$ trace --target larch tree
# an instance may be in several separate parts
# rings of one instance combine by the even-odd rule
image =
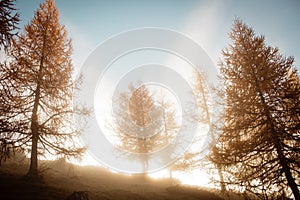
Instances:
[[[6,72],[5,82],[9,93],[7,101],[7,105],[10,111],[6,118],[12,125],[7,128],[7,131],[1,133],[1,138],[12,143],[13,148],[19,148],[26,149],[30,154],[30,166],[27,176],[35,178],[39,178],[38,167],[38,155],[50,155],[56,156],[63,155],[67,157],[80,157],[85,149],[75,140],[80,132],[75,126],[73,118],[74,114],[84,115],[88,115],[88,109],[77,107],[72,102],[74,90],[78,89],[78,82],[73,80],[73,67],[71,57],[72,50],[71,41],[67,36],[67,32],[64,26],[60,25],[59,20],[59,13],[55,5],[54,0],[46,0],[35,13],[34,17],[30,23],[25,26],[25,32],[18,37],[14,42],[9,54],[11,60],[9,66],[6,66]]]
[[[216,88],[210,85],[209,84],[206,77],[204,73],[199,72],[195,71],[194,74],[194,80],[193,84],[197,99],[198,105],[201,111],[202,111],[200,116],[196,116],[196,120],[200,123],[208,125],[208,135],[210,139],[210,143],[207,148],[209,149],[209,154],[204,158],[196,162],[200,166],[213,174],[218,174],[218,176],[212,176],[211,178],[214,182],[219,184],[222,193],[226,193],[226,185],[225,185],[222,165],[210,158],[216,152],[218,147],[216,145],[218,133],[220,132],[218,127],[220,123],[220,116],[217,115],[222,111],[223,103],[222,104],[223,97],[219,93]]]
[[[7,78],[9,75],[7,67],[9,63],[4,59],[4,61],[0,63],[0,137],[0,163],[8,157],[9,157],[13,149],[12,147],[13,143],[9,138],[7,141],[7,137],[6,133],[10,130],[12,130],[13,124],[8,118],[9,114],[11,110],[12,106],[7,103],[12,96],[13,92],[9,87],[11,83]],[[16,11],[16,9],[14,6],[14,0],[2,0],[0,3],[0,54],[1,52],[0,60],[6,56],[3,54],[8,52],[11,46],[14,37],[16,37],[18,32],[17,33],[18,28],[17,26],[19,22],[19,15]]]
[[[211,159],[211,155],[215,152],[217,148],[215,144],[217,140],[218,130],[219,117],[218,115],[221,111],[223,104],[221,95],[217,94],[217,89],[210,85],[204,72],[201,72],[197,70],[193,70],[193,75],[191,80],[193,89],[197,102],[197,106],[200,111],[200,115],[194,115],[192,120],[200,125],[204,126],[204,131],[208,131],[204,138],[201,134],[195,138],[192,145],[190,149],[186,151],[184,155],[177,161],[171,166],[176,170],[184,170],[182,171],[191,170],[202,169],[209,173],[214,175],[210,178],[217,184],[219,184],[222,192],[226,192],[226,187],[224,182],[222,165],[216,163]],[[203,145],[203,139],[209,138],[206,148],[200,150],[198,145]],[[203,151],[209,150],[209,154],[203,158]],[[219,175],[217,179],[215,175],[217,174]]]
[[[164,146],[173,138],[170,129],[175,130],[176,126],[174,117],[174,113],[163,96],[155,100],[149,89],[145,84],[137,88],[131,84],[129,86],[129,92],[122,92],[115,101],[118,105],[118,107],[112,127],[113,132],[114,131],[118,147],[126,151],[139,154],[143,172],[146,173],[148,166],[148,159],[147,154]]]
[[[12,149],[11,146],[11,141],[4,140],[1,133],[5,132],[11,128],[12,124],[7,120],[7,116],[12,106],[7,105],[7,101],[11,96],[11,92],[8,87],[9,83],[6,79],[8,75],[6,68],[7,68],[7,64],[5,61],[2,63],[0,63],[0,137],[0,162],[5,159],[9,156]],[[16,9],[14,6],[14,0],[1,0],[0,3],[0,53],[4,55],[3,51],[7,52],[11,45],[13,39],[17,34],[18,27],[17,26],[19,22],[19,15],[16,11]],[[3,58],[1,54],[0,59]]]
[[[138,88],[134,87],[132,83],[128,86],[129,92],[122,92],[115,101],[117,102],[117,112],[112,126],[115,133],[116,140],[119,141],[117,145],[122,150],[129,152],[139,153],[140,157],[140,162],[142,166],[142,171],[146,173],[148,166],[148,159],[146,155],[151,149],[153,147],[148,136],[146,132],[144,137],[143,135],[145,126],[151,123],[151,118],[149,115],[149,111],[153,106],[153,100],[149,91],[145,84]]]
[[[193,115],[191,120],[195,123],[198,123],[199,126],[203,126],[204,130],[208,125],[208,135],[213,133],[211,125],[211,117],[212,109],[210,99],[210,89],[205,77],[204,73],[194,69],[193,74],[191,81],[193,90],[193,92],[195,95],[198,109],[200,110],[199,115]],[[172,166],[174,170],[182,170],[184,171],[189,170],[193,170],[197,169],[201,166],[202,160],[202,152],[196,147],[202,143],[203,137],[200,132],[200,137],[196,135],[194,139],[193,143],[190,148],[186,151],[184,155],[175,162]],[[196,108],[191,107],[191,112]],[[214,138],[214,135],[211,136]]]
[[[175,140],[174,142],[174,140],[180,129],[180,127],[176,113],[178,112],[174,104],[176,102],[171,102],[168,98],[167,100],[167,95],[161,90],[156,92],[156,94],[158,98],[156,104],[157,102],[157,107],[161,112],[159,118],[162,122],[162,128],[158,136],[154,139],[156,139],[156,145],[157,143],[159,147],[169,146],[167,145],[172,145],[173,150],[175,149],[177,145]],[[171,165],[168,167],[170,184],[171,186],[173,183],[173,175],[172,173],[174,169],[174,165]],[[170,160],[170,155],[165,154],[160,156],[164,159]]]
[[[299,159],[300,155],[299,141],[300,141],[300,80],[293,63],[294,59],[291,57],[285,57],[280,54],[278,49],[267,45],[263,36],[256,36],[253,29],[249,27],[240,20],[235,20],[230,36],[232,43],[229,47],[223,50],[223,57],[219,65],[221,72],[221,79],[224,85],[226,104],[224,115],[224,123],[219,140],[220,145],[214,161],[223,165],[231,176],[226,181],[248,191],[259,194],[266,190],[266,195],[273,195],[270,193],[285,193],[292,192],[295,199],[300,199],[299,187],[300,167]],[[290,190],[282,185],[288,185]]]
[[[17,28],[17,26],[19,22],[19,15],[16,11],[16,9],[14,6],[14,0],[1,0],[0,3],[0,50],[7,50],[10,46],[13,38],[17,33],[18,26]]]

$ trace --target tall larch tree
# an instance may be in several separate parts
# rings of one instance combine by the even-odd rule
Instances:
[[[87,115],[88,113],[84,108],[76,110],[72,104],[73,93],[78,87],[77,82],[72,78],[73,72],[73,67],[71,59],[72,48],[71,41],[67,36],[67,32],[64,26],[59,23],[59,13],[55,5],[54,0],[46,0],[35,13],[34,17],[30,23],[25,26],[25,32],[16,39],[10,52],[11,62],[8,68],[9,75],[6,80],[12,97],[7,103],[12,107],[11,110],[10,121],[16,123],[14,127],[6,132],[7,137],[11,139],[15,146],[26,149],[30,152],[31,158],[30,167],[28,173],[28,177],[39,177],[38,168],[38,155],[44,155],[51,154],[56,156],[61,155],[73,157],[81,156],[84,150],[75,139],[79,132],[75,127],[73,120],[74,113],[78,114]]]
[[[232,42],[229,47],[223,50],[223,56],[219,66],[221,71],[221,79],[224,85],[226,104],[224,116],[224,124],[219,140],[218,155],[215,160],[224,166],[231,176],[227,181],[237,185],[244,189],[260,195],[264,190],[267,196],[276,193],[292,193],[295,199],[300,199],[299,187],[300,165],[299,159],[300,155],[299,140],[300,142],[300,86],[299,77],[293,63],[294,59],[291,57],[285,57],[279,53],[279,49],[266,45],[264,36],[256,36],[253,29],[249,27],[240,20],[235,20],[230,36]],[[290,189],[282,186],[288,185]]]

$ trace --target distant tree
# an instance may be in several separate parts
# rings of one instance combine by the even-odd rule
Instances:
[[[220,122],[220,116],[217,114],[220,113],[223,106],[223,96],[216,90],[218,89],[213,87],[209,85],[204,73],[202,73],[195,71],[194,74],[194,80],[193,84],[197,99],[198,105],[201,110],[201,115],[196,118],[200,123],[208,125],[208,135],[210,138],[210,143],[208,146],[209,150],[209,154],[204,158],[196,163],[201,167],[205,168],[209,171],[214,171],[213,174],[218,174],[218,179],[217,176],[212,176],[212,178],[215,182],[219,183],[222,193],[226,193],[226,185],[224,181],[223,169],[221,164],[211,159],[211,155],[215,154],[218,150],[216,149],[218,148],[216,144],[218,135],[220,131],[218,127]]]
[[[160,133],[160,137],[158,138],[157,139],[156,143],[157,143],[161,146],[168,145],[172,139],[176,136],[179,126],[176,115],[176,109],[174,104],[172,104],[176,102],[171,102],[168,98],[167,100],[167,95],[161,90],[159,91],[155,91],[157,92],[153,95],[157,98],[155,102],[156,104],[156,108],[161,112],[158,112],[159,118],[162,122],[162,127],[159,133]]]
[[[76,129],[73,120],[73,114],[88,115],[88,111],[84,108],[74,108],[72,101],[74,90],[78,89],[78,83],[72,79],[73,69],[71,58],[72,48],[71,41],[67,36],[67,32],[64,26],[60,25],[58,15],[58,11],[53,0],[46,0],[35,13],[33,20],[25,27],[25,33],[20,35],[18,39],[14,42],[9,54],[10,58],[10,64],[2,67],[4,79],[2,82],[3,92],[6,99],[4,108],[9,111],[5,116],[0,116],[7,122],[4,126],[1,122],[1,145],[10,143],[10,148],[20,148],[27,149],[31,154],[30,168],[27,176],[39,178],[38,169],[38,155],[51,154],[55,156],[63,155],[67,157],[80,157],[85,149],[81,147],[74,140],[80,131]]]
[[[113,129],[115,133],[116,137],[119,142],[118,146],[123,150],[140,154],[140,161],[142,165],[144,173],[146,172],[148,167],[148,159],[145,153],[147,153],[152,149],[152,145],[149,137],[143,135],[145,126],[151,123],[151,117],[149,116],[149,112],[154,103],[149,91],[145,84],[138,88],[135,88],[132,83],[129,87],[129,92],[121,93],[116,101],[118,105],[118,109],[113,124]]]
[[[281,55],[277,49],[265,44],[265,38],[262,36],[255,36],[254,30],[246,25],[241,20],[235,20],[230,36],[232,43],[223,52],[223,57],[220,63],[221,77],[224,87],[226,102],[224,117],[225,120],[219,140],[218,151],[215,155],[214,161],[222,165],[231,176],[228,176],[226,182],[237,185],[247,191],[262,194],[264,190],[269,194],[273,192],[288,192],[286,187],[281,186],[288,185],[292,192],[295,199],[300,199],[299,187],[300,167],[300,125],[300,85],[299,76],[293,64],[294,60],[291,56],[287,58]]]
[[[148,159],[147,154],[164,146],[172,139],[172,133],[169,131],[176,128],[173,112],[166,100],[162,96],[156,101],[146,85],[142,85],[136,89],[132,83],[129,87],[129,92],[122,92],[115,101],[118,107],[115,119],[112,126],[112,129],[115,133],[118,142],[117,146],[123,150],[126,151],[140,154],[140,160],[144,172],[146,172],[148,168]],[[150,125],[152,126],[149,130],[145,128]]]
[[[199,73],[196,69],[193,73],[192,81],[193,92],[195,95],[198,109],[200,110],[199,115],[193,115],[191,120],[195,123],[198,123],[198,125],[207,126],[209,127],[208,134],[212,134],[213,133],[211,125],[211,119],[212,109],[210,99],[210,90],[203,72]],[[187,150],[184,155],[175,162],[171,167],[175,170],[191,170],[198,169],[201,165],[202,156],[201,156],[203,152],[199,152],[197,146],[201,144],[204,136],[197,136],[194,140],[192,146],[190,146],[197,150],[194,150],[191,148]],[[191,111],[196,108],[190,107]],[[215,135],[211,135],[213,139]]]
[[[143,128],[144,127],[150,123],[151,123],[151,118],[149,115],[150,109],[154,106],[154,102],[151,96],[149,89],[144,85],[138,88],[134,88],[133,85],[130,85],[131,95],[129,99],[129,113],[131,118],[134,122],[137,125]]]
[[[14,6],[14,4],[15,0],[1,0],[0,3],[0,49],[1,51],[3,47],[6,51],[11,44],[13,37],[17,34],[16,30],[18,29],[17,26],[19,22],[19,14],[15,12],[17,10]]]
[[[167,146],[174,151],[177,145],[176,143],[171,141],[177,136],[180,127],[177,121],[176,116],[176,109],[174,104],[173,104],[167,99],[165,94],[161,91],[157,94],[158,98],[157,102],[158,106],[158,108],[162,111],[160,117],[163,123],[163,128],[160,133],[160,137],[156,138],[156,142],[159,142],[161,146]],[[172,186],[173,182],[173,177],[172,172],[174,169],[173,164],[168,167],[170,183]],[[167,155],[162,155],[160,156],[164,159],[170,160],[170,155],[165,154]]]
[[[222,193],[226,191],[225,182],[224,184],[222,165],[215,163],[210,157],[216,150],[215,142],[216,144],[217,136],[219,131],[217,127],[219,122],[215,119],[220,117],[218,115],[223,104],[221,103],[222,99],[221,95],[218,95],[216,88],[213,88],[208,82],[204,72],[200,72],[196,70],[193,71],[192,84],[194,93],[197,101],[197,105],[200,111],[200,115],[194,115],[192,120],[200,125],[208,126],[207,133],[208,134],[204,136],[209,138],[209,143],[204,150],[205,152],[208,149],[210,153],[208,156],[203,157],[204,152],[200,151],[198,146],[203,144],[203,136],[196,137],[192,144],[190,149],[170,167],[174,170],[184,171],[191,170],[202,169],[214,175],[212,178],[215,182],[220,185]],[[217,173],[219,176],[216,180],[216,175]]]

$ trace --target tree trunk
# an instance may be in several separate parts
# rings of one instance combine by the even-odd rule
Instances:
[[[300,200],[300,193],[297,185],[291,173],[291,170],[286,160],[287,160],[282,150],[282,147],[278,133],[275,128],[274,122],[273,121],[272,116],[267,104],[263,95],[261,87],[253,70],[252,68],[252,73],[255,78],[255,82],[257,89],[258,87],[259,96],[263,106],[268,122],[270,130],[272,134],[272,138],[276,151],[278,155],[280,165],[281,165],[285,175],[286,176],[289,187],[290,187],[295,198],[295,200]]]
[[[42,72],[44,64],[45,52],[46,35],[48,27],[47,25],[43,36],[43,45],[41,59],[40,61],[38,74],[37,81],[37,86],[35,92],[35,96],[33,108],[32,112],[31,123],[32,144],[31,149],[31,158],[30,167],[27,175],[33,178],[35,178],[39,179],[38,166],[38,156],[37,158],[38,150],[39,129],[38,118],[38,108],[40,101],[40,93],[42,76]]]
[[[37,154],[38,138],[38,134],[37,125],[36,123],[32,123],[31,129],[32,133],[32,141],[31,152],[30,167],[28,172],[28,176],[34,177],[38,177],[38,161]]]
[[[283,148],[280,141],[279,136],[276,130],[275,129],[274,123],[273,123],[269,109],[266,106],[264,108],[267,115],[267,118],[270,124],[270,129],[273,134],[272,139],[273,139],[273,143],[277,153],[279,160],[279,162],[282,167],[284,173],[287,179],[288,184],[291,189],[293,194],[295,198],[295,200],[300,200],[300,193],[297,185],[291,173],[291,171],[290,167],[287,162],[287,160],[283,152]],[[264,106],[265,104],[265,102],[263,100]]]
[[[288,184],[292,191],[294,196],[295,200],[300,200],[300,193],[297,185],[294,178],[293,177],[291,173],[291,172],[290,168],[282,151],[281,146],[277,138],[275,138],[275,145],[276,151],[278,155],[280,162],[281,165],[283,169],[285,175],[287,179]]]
[[[40,87],[39,82],[36,89],[35,98],[35,100],[32,113],[31,124],[32,143],[31,148],[31,152],[30,167],[27,175],[34,178],[38,178],[39,177],[38,170],[38,160],[37,156],[38,152],[37,148],[38,148],[38,125],[38,119],[37,114],[40,95]]]
[[[217,168],[219,177],[220,179],[221,193],[223,193],[223,195],[226,191],[226,185],[225,184],[223,175],[222,170],[222,166],[219,164],[217,164]]]

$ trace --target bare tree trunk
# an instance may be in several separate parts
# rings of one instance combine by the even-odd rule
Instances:
[[[271,133],[273,133],[272,140],[273,138],[273,143],[275,147],[279,159],[280,165],[281,165],[286,178],[289,186],[291,189],[296,200],[300,200],[300,194],[297,183],[296,184],[295,180],[292,175],[290,166],[288,164],[282,150],[283,148],[280,141],[278,133],[275,128],[274,122],[273,122],[270,111],[266,104],[265,100],[262,94],[262,92],[260,92],[259,95],[264,107],[265,114],[267,115],[267,119],[269,124]],[[256,84],[258,85],[257,81]]]
[[[31,127],[32,133],[32,141],[31,152],[30,167],[28,173],[28,175],[34,177],[38,177],[38,162],[37,155],[38,137],[37,124],[35,123],[33,123]]]
[[[290,187],[293,193],[295,200],[300,200],[300,194],[298,186],[295,181],[291,173],[290,167],[289,167],[285,157],[282,151],[281,146],[278,140],[278,138],[275,138],[274,141],[275,141],[275,145],[276,151],[278,155],[280,162],[281,165],[283,169],[285,175],[287,179],[288,184]]]
[[[275,128],[271,113],[266,102],[262,92],[261,86],[258,81],[254,71],[252,68],[252,73],[255,78],[256,87],[258,88],[260,99],[262,103],[268,122],[270,130],[272,134],[273,143],[275,147],[276,151],[278,155],[279,161],[282,167],[284,173],[287,179],[288,184],[291,189],[296,200],[300,200],[300,193],[297,185],[291,173],[291,170],[287,162],[287,160],[282,150],[283,148],[281,144],[280,139],[278,133]]]
[[[37,115],[39,100],[40,92],[40,88],[39,83],[36,90],[34,106],[33,108],[31,122],[31,127],[32,141],[31,152],[30,167],[27,175],[31,177],[37,178],[38,176],[38,160],[37,156],[38,152],[37,153],[38,143],[38,119]]]
[[[217,168],[219,177],[220,179],[221,193],[224,193],[222,194],[226,193],[226,186],[224,180],[222,169],[221,165],[219,164],[217,164]]]

